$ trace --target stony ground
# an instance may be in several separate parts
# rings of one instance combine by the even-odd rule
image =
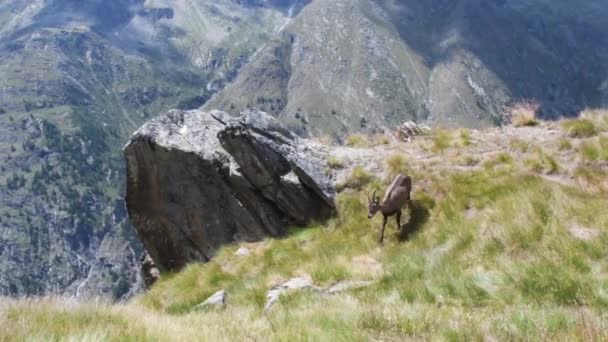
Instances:
[[[434,135],[418,136],[409,142],[392,139],[384,139],[374,142],[372,138],[361,143],[357,146],[324,146],[320,149],[327,154],[343,162],[344,167],[336,169],[334,173],[338,183],[348,177],[354,167],[358,166],[381,178],[387,175],[386,162],[389,157],[397,155],[403,156],[409,166],[414,170],[439,174],[444,171],[462,170],[462,171],[483,169],[483,161],[490,161],[507,152],[514,160],[522,162],[534,152],[539,153],[538,149],[550,153],[559,165],[559,170],[543,173],[543,177],[571,185],[575,184],[573,172],[581,160],[574,149],[560,149],[560,143],[568,139],[559,122],[543,122],[536,126],[518,127],[509,126],[479,130],[464,130],[439,133],[445,136],[439,139]],[[579,144],[587,139],[575,139],[572,143]]]

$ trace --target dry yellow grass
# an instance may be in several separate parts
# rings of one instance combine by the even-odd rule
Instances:
[[[369,145],[370,143],[369,138],[367,135],[361,134],[355,134],[348,136],[345,141],[345,145],[347,146],[354,147],[364,147]]]
[[[608,110],[604,109],[586,109],[580,113],[580,117],[588,120],[592,121],[597,128],[601,131],[608,131]]]
[[[538,103],[531,101],[524,101],[519,103],[514,104],[509,110],[512,125],[516,127],[535,126],[539,124],[539,122],[536,118],[536,112],[539,106]]]
[[[586,138],[594,136],[599,132],[595,125],[593,121],[588,119],[582,118],[574,119],[566,120],[562,121],[562,126],[565,131],[567,136],[573,138]]]

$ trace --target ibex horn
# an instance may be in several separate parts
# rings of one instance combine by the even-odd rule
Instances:
[[[376,199],[376,195],[377,189],[375,189],[373,193],[372,198],[373,199],[375,200]]]

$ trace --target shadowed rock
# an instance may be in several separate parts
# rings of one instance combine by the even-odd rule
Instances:
[[[146,288],[150,288],[159,278],[160,274],[154,262],[148,253],[144,252],[140,259],[140,262],[142,275]]]
[[[268,236],[281,236],[289,225],[303,225],[311,221],[328,219],[335,211],[333,184],[323,172],[324,162],[307,142],[283,127],[272,117],[262,112],[249,112],[237,119],[219,111],[210,112],[173,110],[146,124],[137,131],[124,149],[127,168],[127,207],[129,216],[148,252],[160,270],[178,269],[191,261],[208,261],[222,244],[238,241],[256,241]]]

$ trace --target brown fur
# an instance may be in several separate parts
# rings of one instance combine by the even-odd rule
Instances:
[[[372,218],[379,210],[383,216],[383,223],[379,242],[383,244],[384,232],[388,217],[395,215],[398,227],[398,229],[401,229],[401,225],[400,221],[401,217],[401,210],[410,203],[410,196],[412,188],[412,181],[411,177],[398,174],[387,190],[384,197],[381,202],[375,191],[371,198],[368,197],[368,218]]]

